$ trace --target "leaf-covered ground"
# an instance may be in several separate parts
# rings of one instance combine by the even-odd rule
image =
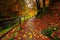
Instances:
[[[14,37],[10,38],[10,40],[52,40],[52,38],[55,38],[54,35],[57,35],[58,36],[58,38],[60,38],[60,17],[59,14],[52,14],[51,16],[50,14],[46,14],[46,15],[42,16],[42,18],[36,18],[36,17],[33,17],[27,20],[22,24],[22,30],[19,30]],[[44,35],[44,32],[43,33],[41,33],[42,32],[42,30],[44,30],[51,27],[53,28],[53,27],[58,27],[59,29],[58,31],[56,31],[56,34],[55,31],[54,31],[51,33],[51,37],[48,37],[48,36]],[[48,31],[48,33],[45,34],[48,34],[50,32]],[[56,28],[53,29],[56,30]],[[59,40],[59,39],[56,39]],[[53,37],[51,38],[51,37]],[[7,37],[8,38],[8,37]]]

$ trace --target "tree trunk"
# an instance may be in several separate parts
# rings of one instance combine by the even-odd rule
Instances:
[[[43,14],[46,10],[46,2],[45,1],[47,0],[43,0]]]
[[[37,8],[37,10],[40,10],[40,1],[38,0],[36,0]]]
[[[36,17],[39,18],[43,15],[45,4],[45,0],[43,0],[43,8],[40,7],[40,0],[36,0],[37,8],[37,12],[38,10]]]
[[[39,17],[41,13],[40,14],[41,7],[40,9],[40,4],[39,0],[36,0],[37,8],[37,13],[36,17]]]

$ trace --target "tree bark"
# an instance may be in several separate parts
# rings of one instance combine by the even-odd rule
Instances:
[[[45,0],[43,0],[43,8],[40,7],[40,0],[36,0],[37,8],[37,12],[38,10],[36,17],[39,18],[43,15],[43,10],[45,9],[43,9],[45,6]]]

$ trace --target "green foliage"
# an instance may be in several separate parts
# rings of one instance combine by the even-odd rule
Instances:
[[[52,28],[48,28],[44,30],[41,32],[41,33],[46,36],[51,37],[52,32],[53,32]]]
[[[10,38],[9,40],[14,40],[14,38]]]
[[[41,32],[41,34],[42,34],[48,37],[52,38],[52,40],[60,40],[60,37],[59,39],[57,33],[53,38],[51,35],[53,31],[57,31],[56,32],[60,29],[59,28],[58,26],[52,26],[54,27],[49,27]]]

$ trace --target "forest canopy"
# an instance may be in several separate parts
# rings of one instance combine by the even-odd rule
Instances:
[[[14,16],[14,17],[19,16],[23,15],[21,16],[26,16],[28,12],[28,15],[33,16],[37,14],[37,5],[36,0],[0,0],[0,15],[1,13],[0,17],[9,17]],[[43,0],[39,0],[40,6],[41,7],[43,7]],[[46,6],[49,4],[49,0],[45,0]]]

